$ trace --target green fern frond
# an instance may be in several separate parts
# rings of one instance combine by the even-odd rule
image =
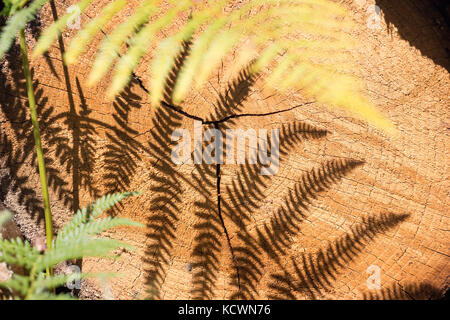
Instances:
[[[55,245],[57,246],[61,245],[62,242],[79,238],[85,236],[94,235],[99,234],[104,231],[117,226],[124,226],[143,227],[143,224],[125,218],[107,217],[108,218],[94,220],[86,224],[82,224],[70,231],[60,235],[55,241]]]
[[[123,218],[114,217],[98,218],[103,212],[128,196],[135,195],[139,192],[128,192],[107,195],[97,200],[92,204],[79,210],[72,220],[60,231],[54,241],[53,246],[42,254],[32,247],[28,242],[24,242],[19,238],[12,240],[0,240],[0,262],[5,262],[9,265],[23,266],[30,275],[25,276],[14,273],[11,279],[0,283],[0,287],[10,289],[18,297],[29,299],[61,299],[72,298],[67,295],[55,295],[51,293],[53,289],[72,281],[94,276],[109,277],[114,274],[88,274],[80,273],[53,275],[47,276],[43,271],[64,261],[86,257],[116,258],[111,252],[121,247],[132,249],[132,247],[121,241],[105,238],[100,238],[96,236],[104,231],[119,226],[142,226],[142,224]],[[0,224],[10,218],[10,214],[1,212],[0,217]]]
[[[88,207],[90,212],[90,218],[95,218],[102,214],[105,211],[114,206],[114,205],[128,197],[137,195],[142,194],[139,192],[121,192],[123,193],[119,193],[109,194],[95,201],[94,204]]]
[[[74,6],[76,9],[66,13],[62,16],[54,23],[43,32],[35,46],[33,52],[33,56],[35,57],[42,54],[49,49],[51,45],[55,42],[65,28],[69,22],[79,17],[80,14],[90,5],[93,0],[83,0]]]
[[[36,281],[34,283],[34,287],[39,288],[46,289],[44,290],[53,289],[62,286],[66,283],[79,280],[88,278],[96,276],[93,274],[84,273],[78,272],[74,272],[74,273],[66,275],[67,274],[53,275],[49,277],[44,274],[40,274]]]
[[[15,12],[8,20],[6,24],[2,29],[0,37],[0,58],[8,51],[17,35],[19,31],[23,29],[27,22],[31,21],[39,10],[48,0],[35,0],[26,7],[20,10]]]
[[[0,12],[0,16],[9,16],[11,12],[12,5],[13,5],[11,1],[8,0],[4,0],[3,3],[3,8]]]
[[[111,239],[93,239],[86,237],[84,237],[62,243],[57,247],[46,252],[42,258],[37,261],[34,267],[37,272],[40,272],[63,261],[85,257],[113,258],[112,251],[120,247],[128,248],[132,249],[132,247],[123,242]]]
[[[0,15],[7,16],[9,16],[13,14],[19,9],[26,3],[26,0],[3,0],[4,9],[0,12]]]
[[[3,282],[0,281],[0,288],[3,288],[9,290],[13,290],[15,294],[20,294],[21,296],[25,296],[30,288],[31,280],[28,276],[18,275],[20,274],[14,274],[14,276],[8,280]]]
[[[104,196],[98,199],[92,204],[88,206],[78,210],[77,212],[70,222],[65,225],[58,233],[57,238],[67,238],[67,234],[74,231],[77,228],[88,221],[94,219],[100,215],[106,210],[112,207],[124,199],[131,196],[138,195],[140,192],[126,192],[122,193],[109,194]]]
[[[19,238],[8,240],[0,239],[0,262],[5,262],[10,265],[14,265],[24,267],[28,269],[31,268],[36,261],[40,256],[39,252],[35,248],[31,246],[29,242],[23,241]]]
[[[76,298],[71,296],[68,294],[53,294],[49,292],[43,292],[39,293],[34,293],[27,297],[28,300],[77,300]]]

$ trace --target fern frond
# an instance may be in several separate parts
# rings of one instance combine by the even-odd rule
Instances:
[[[34,286],[38,292],[41,291],[53,289],[64,285],[68,282],[90,278],[99,278],[103,279],[107,278],[116,277],[118,274],[110,273],[89,273],[76,272],[69,274],[61,274],[57,275],[47,276],[43,274],[34,282]]]
[[[124,44],[127,38],[147,21],[150,15],[156,13],[158,9],[155,5],[155,1],[157,3],[161,1],[146,0],[140,8],[125,22],[118,26],[103,42],[94,63],[91,71],[89,75],[88,84],[92,85],[98,82],[105,74],[109,69],[114,60],[117,58],[122,45]]]
[[[30,287],[31,281],[30,282],[31,279],[27,276],[23,276],[18,274],[14,274],[11,278],[6,281],[0,282],[0,288],[3,288],[13,290],[16,294],[20,294],[21,296],[25,296]]]
[[[32,56],[36,57],[42,54],[49,49],[50,46],[55,42],[69,22],[76,18],[90,5],[93,0],[83,0],[75,5],[76,10],[68,12],[62,16],[54,23],[43,32],[35,46],[33,50]]]
[[[14,13],[8,20],[6,24],[2,29],[0,37],[0,58],[8,51],[12,44],[19,31],[23,29],[27,22],[31,21],[39,10],[48,0],[34,0],[30,5]]]
[[[158,104],[162,97],[167,76],[172,67],[174,59],[180,50],[181,44],[191,38],[194,32],[204,23],[209,19],[217,14],[217,12],[224,5],[224,1],[220,1],[220,6],[205,9],[199,12],[196,16],[191,18],[181,29],[178,33],[171,37],[167,38],[162,42],[160,44],[155,54],[156,57],[153,62],[151,70],[152,76],[150,85],[152,93],[151,100],[154,105]]]
[[[80,225],[71,231],[63,234],[59,235],[55,242],[55,246],[60,246],[64,242],[70,242],[76,239],[81,237],[100,234],[102,232],[114,227],[119,226],[126,226],[143,227],[143,224],[125,218],[111,217],[106,218],[93,220],[86,223]]]
[[[233,34],[225,32],[220,32],[211,42],[208,51],[204,54],[202,63],[199,67],[195,78],[196,88],[199,89],[206,81],[211,72],[220,64],[224,55],[228,53],[238,41],[241,37],[237,34]],[[251,50],[247,50],[245,47],[241,49],[241,54],[238,60],[237,65],[233,66],[233,70],[240,70],[240,68],[248,63],[255,55],[255,51]],[[179,95],[177,98],[180,99]]]
[[[111,258],[115,257],[110,252],[120,247],[128,248],[132,249],[132,247],[123,242],[111,239],[94,239],[86,237],[78,238],[69,242],[62,242],[57,248],[56,246],[45,253],[36,263],[34,267],[37,272],[39,272],[64,261],[74,259],[78,259],[84,257],[90,257]]]
[[[76,272],[71,274],[65,275],[67,274],[62,274],[47,276],[45,274],[41,273],[34,283],[34,287],[35,287],[37,292],[42,292],[42,291],[59,287],[65,284],[70,281],[80,280],[89,276],[86,274]]]
[[[150,88],[152,105],[159,105],[164,93],[165,83],[180,47],[188,38],[192,42],[190,53],[186,58],[174,85],[171,100],[175,105],[183,101],[193,85],[200,89],[227,54],[237,48],[237,57],[232,68],[242,66],[254,61],[251,72],[267,71],[266,84],[278,90],[298,89],[306,95],[321,103],[342,108],[357,118],[367,121],[389,133],[394,133],[394,125],[380,114],[363,93],[363,87],[358,78],[352,75],[349,50],[355,45],[351,35],[357,26],[347,16],[347,12],[340,4],[330,0],[251,0],[237,8],[230,8],[225,0],[198,2],[186,0],[170,0],[165,2],[145,0],[141,7],[124,22],[118,26],[102,41],[88,79],[88,85],[95,84],[109,71],[115,60],[119,59],[113,74],[112,81],[106,96],[111,98],[122,90],[130,80],[131,75],[152,43],[156,43],[156,50],[150,63]],[[123,0],[116,0],[75,37],[66,56],[66,61],[73,64],[94,36],[123,6]],[[156,34],[164,28],[173,26],[174,33],[158,42]],[[180,11],[190,11],[190,18],[183,22],[175,18]],[[158,19],[151,19],[157,14],[161,14]],[[129,44],[128,48],[123,47],[125,43]],[[121,49],[125,54],[119,56]]]
[[[11,12],[12,5],[13,5],[11,1],[8,0],[4,0],[3,3],[3,8],[0,12],[0,16],[9,16]]]
[[[311,63],[297,64],[293,72],[283,80],[278,82],[277,86],[283,89],[296,86],[308,97],[313,98],[322,103],[335,105],[347,110],[352,114],[357,116],[361,119],[365,120],[384,130],[389,131],[393,130],[392,123],[388,120],[376,109],[372,105],[368,99],[361,95],[356,95],[354,91],[363,91],[356,78],[350,75],[333,70],[322,65],[315,65]]]
[[[212,23],[207,30],[201,33],[201,34],[191,49],[190,56],[191,58],[187,60],[177,79],[176,85],[174,89],[173,96],[173,101],[180,102],[184,96],[185,96],[191,85],[191,82],[194,80],[196,71],[197,71],[202,63],[202,58],[204,54],[208,49],[210,44],[217,34],[227,22],[227,18],[223,17]]]
[[[149,46],[149,40],[154,37],[155,33],[170,23],[180,11],[186,8],[186,5],[184,4],[172,9],[166,14],[153,23],[148,24],[140,30],[132,40],[132,42],[126,54],[121,57],[116,67],[111,86],[108,90],[107,97],[111,99],[112,98],[125,88],[129,81],[133,71],[136,67]]]
[[[32,247],[29,242],[24,242],[19,238],[8,240],[0,239],[0,262],[5,262],[10,265],[14,265],[23,267],[27,269],[31,269],[31,268],[40,256],[39,251]]]
[[[69,274],[62,274],[47,276],[45,274],[41,273],[34,283],[33,285],[36,292],[42,292],[62,286],[69,282],[94,277],[94,274],[76,272]]]
[[[126,192],[122,193],[109,194],[104,196],[98,199],[92,204],[90,206],[79,209],[75,215],[70,222],[65,225],[58,233],[57,238],[66,238],[69,233],[73,231],[84,223],[88,222],[89,220],[94,219],[100,215],[106,210],[112,207],[119,202],[126,198],[131,196],[138,195],[140,192]]]
[[[69,47],[65,54],[64,58],[66,63],[70,65],[70,64],[74,63],[83,52],[87,45],[92,39],[117,13],[123,9],[126,4],[128,0],[117,0],[105,7],[98,17],[91,20],[76,36],[71,42]]]
[[[141,226],[143,225],[125,218],[109,217],[97,219],[103,212],[128,196],[139,194],[138,192],[126,192],[107,195],[99,199],[92,204],[79,210],[72,220],[59,232],[50,249],[42,254],[34,248],[27,242],[23,242],[20,238],[9,240],[0,240],[0,262],[5,262],[9,265],[22,266],[28,270],[29,275],[25,276],[14,274],[7,282],[0,282],[0,286],[14,291],[17,297],[28,299],[64,299],[72,297],[63,295],[53,295],[48,291],[71,281],[89,277],[110,277],[116,275],[110,274],[93,274],[75,273],[68,275],[45,275],[43,271],[64,261],[86,257],[103,257],[114,258],[112,251],[121,247],[132,249],[132,247],[118,240],[93,237],[104,231],[117,226]],[[12,214],[6,212],[0,212],[0,224],[8,220]]]

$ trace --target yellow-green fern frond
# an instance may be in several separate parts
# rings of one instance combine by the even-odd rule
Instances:
[[[348,16],[343,6],[333,0],[247,0],[235,7],[230,1],[221,0],[209,1],[169,0],[165,2],[145,0],[139,9],[103,39],[88,79],[88,84],[95,84],[107,73],[118,59],[107,94],[110,99],[119,93],[130,80],[133,71],[150,48],[155,48],[150,63],[150,98],[153,105],[158,106],[162,98],[165,84],[183,41],[190,40],[190,48],[174,84],[171,99],[174,104],[182,103],[192,87],[201,88],[230,51],[236,55],[230,70],[254,61],[251,71],[267,73],[264,77],[266,84],[279,90],[300,89],[305,95],[325,104],[343,108],[353,115],[389,132],[393,132],[393,125],[378,112],[363,93],[364,87],[359,79],[352,74],[353,68],[351,50],[356,44],[351,35],[357,26]],[[71,63],[75,62],[96,33],[118,12],[123,8],[125,0],[117,0],[104,9],[100,15],[85,26],[73,40],[66,55],[66,62]],[[170,34],[159,41],[162,29],[170,30]],[[189,19],[179,16],[181,12],[189,13]],[[52,30],[61,30],[54,26]]]
[[[118,26],[103,42],[96,58],[94,62],[93,67],[89,75],[88,84],[92,85],[98,82],[106,73],[113,62],[117,57],[122,45],[124,44],[128,37],[147,21],[150,15],[157,12],[158,8],[154,5],[160,1],[146,0],[127,21]]]
[[[126,54],[121,57],[116,67],[112,83],[107,93],[107,98],[112,98],[120,92],[128,83],[134,69],[138,64],[140,60],[147,50],[149,46],[149,40],[153,39],[156,32],[160,30],[171,22],[179,12],[187,8],[186,4],[183,4],[172,9],[166,14],[153,23],[150,23],[141,29],[132,40],[132,42]]]
[[[218,11],[222,9],[222,8],[226,1],[220,1],[218,5],[211,8],[207,8],[199,12],[186,23],[180,31],[173,36],[166,39],[159,46],[155,54],[156,57],[152,64],[151,75],[152,73],[151,82],[151,93],[152,91],[151,102],[155,105],[159,103],[163,95],[163,91],[167,76],[172,66],[174,60],[178,52],[182,42],[187,40],[192,37],[193,33],[204,23],[217,15]]]
[[[127,2],[127,0],[117,0],[104,8],[100,15],[89,22],[77,35],[71,42],[69,47],[65,54],[65,61],[68,65],[74,63],[83,52],[87,45],[92,39],[112,18],[116,14],[123,9]]]
[[[31,21],[39,10],[48,0],[36,0],[31,2],[28,6],[17,11],[18,7],[10,7],[10,12],[7,14],[12,14],[7,21],[5,26],[2,28],[0,36],[0,58],[8,51],[12,44],[19,31],[23,29],[27,22]]]
[[[73,10],[71,10],[58,19],[56,22],[46,29],[40,37],[33,51],[33,57],[39,56],[49,49],[49,48],[57,39],[61,33],[65,28],[69,22],[79,17],[79,16],[89,5],[94,0],[81,0],[78,4],[74,5]]]

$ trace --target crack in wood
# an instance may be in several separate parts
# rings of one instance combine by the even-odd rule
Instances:
[[[213,125],[215,129],[219,130],[219,125],[233,119],[244,117],[265,117],[292,111],[300,107],[315,103],[315,101],[311,101],[288,108],[276,111],[265,113],[253,113],[233,114],[217,120],[206,120],[198,116],[189,113],[181,109],[181,107],[170,104],[165,101],[160,101],[161,105],[181,115],[194,120],[199,121],[204,125]],[[240,294],[241,288],[241,284],[239,268],[238,264],[236,263],[236,259],[232,243],[223,217],[221,204],[222,200],[221,191],[221,165],[216,163],[216,179],[217,201],[217,213],[219,217],[224,234],[225,234],[232,259],[234,267],[236,271],[238,291]],[[132,76],[142,90],[148,94],[150,93],[143,83],[142,79],[133,72]]]

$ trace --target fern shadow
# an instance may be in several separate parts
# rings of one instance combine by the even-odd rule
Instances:
[[[231,284],[237,288],[230,298],[252,299],[258,295],[257,286],[264,272],[264,266],[263,261],[272,261],[280,265],[292,243],[292,238],[300,232],[301,224],[307,217],[308,207],[320,192],[324,192],[355,168],[363,164],[362,161],[348,160],[346,161],[331,161],[323,163],[320,168],[306,173],[302,176],[301,181],[297,182],[284,198],[281,205],[266,222],[252,230],[248,230],[244,223],[239,223],[239,228],[237,251],[241,252],[239,269],[241,282],[240,289],[236,286],[238,275],[234,275]],[[234,190],[230,190],[232,197],[237,198],[239,193]],[[245,210],[251,211],[258,208],[258,205],[251,208],[244,206]],[[252,177],[245,184],[252,187]],[[255,170],[253,176],[257,176]]]
[[[396,226],[410,216],[406,214],[390,214],[382,214],[363,218],[361,222],[354,227],[352,227],[350,232],[329,243],[325,249],[320,249],[315,253],[304,253],[298,258],[291,257],[290,262],[290,268],[280,266],[284,271],[270,274],[271,282],[268,286],[274,291],[268,298],[275,299],[295,299],[307,297],[309,299],[316,299],[333,288],[333,283],[337,278],[341,270],[346,268],[354,259],[362,253],[366,245],[378,235]]]
[[[178,215],[181,209],[183,190],[180,182],[186,180],[183,175],[179,173],[176,166],[171,160],[170,154],[174,143],[171,139],[172,132],[181,126],[182,115],[170,108],[159,107],[156,112],[152,121],[151,139],[149,143],[150,154],[154,160],[153,166],[157,172],[150,177],[154,184],[151,188],[153,198],[149,207],[150,212],[147,221],[147,234],[148,242],[145,256],[143,262],[146,267],[146,280],[148,299],[161,299],[163,295],[161,288],[165,279],[166,267],[171,258],[173,242],[176,238],[176,224],[179,219]],[[176,78],[190,50],[190,41],[182,43],[182,47],[174,62],[170,76],[166,81],[163,100],[167,103],[171,103]]]
[[[443,290],[436,287],[426,282],[421,283],[408,283],[405,285],[401,285],[398,283],[391,284],[390,286],[377,290],[372,290],[363,293],[363,300],[436,300],[444,298],[444,294]]]
[[[157,172],[150,179],[155,182],[151,189],[155,195],[150,208],[151,214],[148,220],[148,248],[144,262],[150,265],[146,273],[151,298],[163,298],[161,290],[172,255],[184,190],[182,183],[194,189],[198,196],[194,204],[193,214],[196,218],[194,243],[191,255],[193,270],[191,296],[195,299],[210,299],[214,297],[221,262],[224,257],[230,261],[230,284],[233,289],[230,299],[252,299],[259,296],[258,287],[265,270],[267,259],[278,266],[278,270],[283,270],[282,262],[288,253],[295,235],[300,232],[301,224],[307,218],[308,207],[318,194],[326,191],[351,171],[364,163],[357,160],[334,160],[322,163],[320,167],[304,174],[284,198],[283,203],[268,221],[255,228],[249,228],[253,214],[259,209],[266,196],[265,192],[274,177],[260,175],[260,165],[243,164],[239,166],[237,174],[223,191],[221,181],[222,177],[221,164],[203,164],[195,166],[189,177],[169,160],[173,144],[170,138],[172,131],[180,127],[183,117],[199,121],[205,126],[219,130],[223,133],[241,117],[271,116],[278,113],[291,111],[299,106],[265,114],[249,114],[241,113],[258,76],[250,72],[251,64],[244,68],[217,99],[215,109],[204,119],[186,112],[180,107],[173,105],[171,97],[176,80],[190,49],[191,41],[183,43],[166,84],[164,99],[154,118],[151,134],[150,150],[156,160],[153,166]],[[340,243],[331,243],[329,249],[315,257],[305,256],[307,263],[303,265],[306,271],[294,264],[300,275],[308,277],[303,284],[303,292],[313,299],[331,287],[331,281],[339,272],[338,268],[352,261],[352,256],[360,252],[362,243],[371,241],[376,234],[402,221],[406,216],[381,216],[362,221],[367,227],[354,229],[352,235],[345,238],[346,246],[342,247]],[[282,125],[279,142],[281,162],[288,156],[293,149],[306,140],[323,138],[329,132],[297,121]],[[277,282],[292,282],[285,274],[272,274],[274,297],[284,295],[292,298],[299,288],[282,290]],[[232,239],[229,229],[234,231]],[[228,248],[223,248],[225,242]],[[229,253],[224,255],[224,249]]]
[[[41,198],[38,192],[29,186],[30,172],[26,172],[28,163],[32,166],[32,170],[37,173],[37,165],[32,128],[26,97],[25,79],[21,71],[21,64],[11,56],[7,56],[8,67],[6,72],[0,73],[0,81],[5,88],[0,99],[1,103],[0,107],[2,122],[1,138],[3,142],[1,146],[1,156],[4,160],[2,166],[7,172],[2,177],[2,191],[0,195],[2,202],[10,191],[18,195],[19,205],[24,205],[28,213],[39,221],[43,219],[43,207]],[[48,105],[48,98],[44,96],[43,91],[38,81],[34,81],[35,94],[42,138],[45,142],[43,147],[47,168],[48,184],[50,188],[65,205],[71,205],[73,200],[69,184],[65,180],[58,167],[60,163],[51,156],[52,152],[51,145],[66,146],[68,141],[60,124],[64,118],[61,114],[57,114],[54,107]],[[10,132],[10,136],[6,135],[6,131]],[[6,130],[8,125],[10,129]]]

